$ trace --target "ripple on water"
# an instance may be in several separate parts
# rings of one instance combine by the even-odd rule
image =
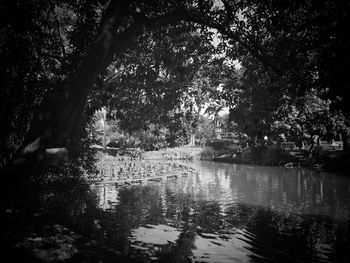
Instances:
[[[301,170],[205,163],[197,164],[198,173],[182,178],[123,188],[108,188],[102,187],[94,189],[99,197],[99,207],[106,211],[115,211],[104,215],[112,218],[118,216],[118,222],[129,222],[123,225],[123,232],[119,232],[120,228],[103,230],[107,232],[117,231],[109,235],[111,239],[115,236],[129,240],[132,249],[150,258],[162,262],[169,262],[169,258],[176,262],[187,262],[186,260],[210,262],[236,262],[287,261],[291,262],[334,261],[346,262],[349,244],[350,179],[330,174],[316,174],[305,170]]]

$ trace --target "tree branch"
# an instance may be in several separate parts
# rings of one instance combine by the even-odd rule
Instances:
[[[276,65],[269,60],[269,56],[266,55],[262,50],[255,46],[250,45],[242,40],[240,34],[236,33],[224,26],[218,23],[205,21],[201,15],[193,13],[192,14],[188,14],[184,19],[188,21],[194,22],[200,24],[205,25],[209,27],[217,29],[220,33],[236,41],[241,45],[257,59],[260,61],[265,68],[273,70],[273,71],[282,76],[284,75],[284,72],[279,69]]]

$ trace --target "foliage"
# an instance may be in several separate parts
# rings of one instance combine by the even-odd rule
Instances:
[[[274,166],[283,165],[287,163],[292,162],[294,159],[289,153],[282,149],[278,147],[274,146],[267,147],[265,146],[260,146],[256,147],[252,147],[244,151],[238,156],[237,156],[236,160],[241,162],[243,163],[247,163],[265,165],[270,165]]]
[[[225,161],[227,160],[232,161],[232,155],[233,157],[236,153],[236,151],[235,150],[227,149],[215,149],[211,147],[205,146],[200,153],[200,159],[203,160],[213,161],[216,160],[221,161]]]
[[[32,139],[29,134],[29,130],[33,128],[38,124],[37,120],[44,120],[53,115],[46,108],[50,106],[58,112],[63,110],[59,107],[60,99],[59,92],[64,90],[64,82],[68,81],[68,75],[76,71],[79,65],[73,58],[77,58],[82,50],[81,44],[87,45],[91,42],[74,39],[78,31],[74,30],[86,23],[85,18],[92,9],[93,0],[89,5],[84,0],[74,4],[70,1],[41,1],[31,0],[29,1],[2,1],[0,6],[1,20],[0,49],[0,78],[2,82],[0,97],[5,99],[1,106],[0,115],[1,137],[0,141],[2,150],[0,156],[1,164],[7,163],[23,148],[25,143]],[[86,159],[88,155],[92,155],[88,146],[90,142],[87,133],[83,131],[89,124],[83,124],[68,146],[71,150],[70,159],[77,161],[76,166],[87,164],[86,169],[91,169],[91,162]],[[58,120],[51,120],[51,123],[41,123],[38,127],[39,132],[51,125],[57,125]],[[91,34],[95,29],[91,27],[79,32],[81,37]],[[89,21],[97,25],[97,17],[89,17]],[[87,136],[81,139],[82,135]],[[84,122],[88,119],[84,117]],[[54,137],[58,137],[56,133]]]
[[[4,148],[0,157],[7,159],[13,152],[18,153],[32,142],[50,133],[50,139],[40,141],[36,154],[46,148],[66,145],[79,131],[84,113],[91,116],[95,110],[103,106],[109,106],[109,113],[119,119],[122,127],[129,131],[145,129],[152,123],[168,128],[171,135],[168,141],[173,145],[188,141],[195,133],[198,126],[198,109],[203,108],[203,102],[210,104],[208,108],[214,112],[227,102],[231,107],[231,119],[237,122],[237,130],[248,135],[251,145],[262,145],[264,136],[274,137],[277,133],[276,122],[284,122],[289,125],[288,110],[294,106],[297,113],[304,114],[308,99],[302,101],[298,99],[316,91],[318,98],[327,104],[328,109],[320,114],[318,110],[303,124],[306,128],[305,134],[313,132],[326,135],[340,125],[345,142],[349,140],[349,105],[346,91],[349,66],[349,39],[347,35],[350,5],[348,1],[342,0],[295,2],[291,0],[283,2],[278,0],[257,2],[253,1],[188,1],[107,1],[103,0],[85,1],[29,1],[3,1],[0,6],[1,18],[0,55],[2,88],[0,96],[6,99],[1,107],[0,122],[2,129],[1,144]],[[216,46],[212,44],[214,32],[207,27],[214,27],[219,33]],[[239,59],[241,70],[227,64]],[[317,122],[317,127],[306,126],[307,121]],[[181,124],[175,119],[182,114]],[[338,123],[329,125],[330,118]],[[114,23],[105,23],[113,18]]]
[[[163,128],[158,130],[154,125],[149,127],[149,129],[144,131],[140,131],[140,132],[136,134],[140,141],[140,143],[139,147],[144,150],[147,151],[159,150],[167,147],[168,145],[166,138],[167,132],[168,134],[167,129]]]
[[[234,74],[227,84],[226,89],[232,104],[231,119],[236,121],[238,129],[248,135],[251,145],[262,144],[264,135],[275,137],[279,131],[275,128],[273,123],[283,121],[288,122],[290,110],[294,107],[298,113],[304,112],[309,105],[310,99],[305,99],[301,103],[300,98],[310,97],[310,94],[315,95],[321,100],[328,104],[327,112],[314,112],[306,117],[310,122],[303,132],[323,135],[332,131],[333,127],[329,124],[331,118],[339,118],[333,115],[344,115],[343,130],[344,136],[348,138],[348,113],[348,107],[343,103],[348,100],[344,92],[347,81],[345,72],[349,67],[349,43],[345,33],[349,25],[344,21],[348,17],[350,5],[344,1],[329,1],[321,2],[313,1],[293,3],[289,0],[284,3],[279,1],[263,2],[252,5],[248,2],[242,2],[242,20],[237,29],[247,42],[240,40],[232,41],[232,48],[228,51],[229,55],[240,60],[242,68],[238,76]],[[330,70],[331,66],[340,70]]]
[[[317,91],[313,90],[313,91],[308,92],[303,96],[296,99],[292,105],[286,105],[282,108],[278,109],[277,114],[284,114],[283,118],[276,120],[274,124],[274,129],[279,133],[284,133],[288,138],[293,138],[297,141],[302,141],[310,145],[310,151],[312,151],[313,145],[316,138],[321,138],[324,140],[332,140],[337,134],[345,131],[344,120],[342,114],[334,113],[330,110],[330,100],[323,100],[317,95]],[[280,113],[284,111],[286,113]]]
[[[270,165],[277,166],[286,164],[294,161],[294,159],[289,153],[282,149],[278,147],[268,147],[262,156],[262,163],[266,165]]]
[[[198,121],[198,126],[196,130],[196,136],[198,137],[201,144],[204,144],[215,136],[215,126],[212,120],[201,115]]]
[[[193,55],[197,52],[208,52],[208,45],[196,31],[196,27],[181,23],[177,25],[173,25],[158,29],[141,36],[135,39],[130,47],[127,48],[123,54],[108,67],[104,79],[104,92],[95,89],[93,99],[97,101],[95,103],[108,104],[111,116],[120,120],[120,124],[121,128],[131,132],[146,128],[150,123],[157,124],[167,123],[169,120],[168,112],[180,106],[182,95],[191,79],[198,65],[196,63],[197,58]],[[196,51],[203,49],[205,51]]]
[[[108,105],[109,111],[109,119],[118,119],[121,129],[130,132],[147,130],[149,125],[156,125],[169,129],[170,134],[167,139],[170,145],[176,146],[188,143],[191,135],[196,133],[201,114],[207,109],[207,112],[213,114],[223,107],[224,103],[217,89],[222,75],[217,73],[222,70],[224,60],[216,57],[217,50],[211,43],[211,38],[200,33],[197,26],[186,23],[182,23],[175,25],[168,25],[152,31],[133,40],[131,46],[127,48],[123,54],[113,61],[104,74],[102,90],[100,86],[96,86],[91,97],[94,104],[99,105]]]
[[[234,87],[236,96],[233,106],[230,110],[230,120],[235,122],[237,131],[245,134],[249,137],[251,145],[259,144],[263,142],[266,135],[271,136],[273,123],[277,116],[273,114],[279,107],[285,103],[285,100],[278,89],[280,84],[275,75],[273,80],[270,77],[268,73],[261,72],[261,70],[257,67],[248,67],[243,73]]]
[[[184,120],[185,118],[184,113],[180,111],[176,111],[171,114],[171,116],[170,120],[167,125],[169,132],[168,137],[167,135],[167,140],[170,147],[177,147],[182,146],[188,143],[188,136],[186,128],[187,128],[186,123]]]
[[[46,162],[42,165],[41,176],[37,176],[32,178],[32,180],[40,184],[45,184],[54,183],[63,179],[79,178],[84,175],[88,174],[92,175],[97,173],[96,169],[95,164],[97,160],[96,150],[91,147],[91,145],[96,143],[96,138],[91,135],[91,130],[93,129],[93,125],[88,116],[85,116],[87,125],[81,129],[80,133],[68,144],[69,154],[69,158],[63,158],[60,160],[52,162]]]
[[[0,97],[4,100],[0,107],[0,121],[1,131],[0,142],[2,149],[0,158],[8,158],[8,155],[16,151],[22,142],[24,136],[28,129],[34,111],[43,98],[45,93],[58,83],[55,75],[57,63],[58,62],[49,55],[55,54],[59,56],[60,52],[60,48],[58,44],[56,27],[52,26],[54,22],[49,12],[50,6],[48,3],[41,3],[34,1],[5,1],[1,3],[0,8],[1,23],[0,46],[0,76],[1,82]]]
[[[350,167],[349,159],[350,157],[348,152],[344,153],[340,153],[340,155],[332,156],[328,157],[324,163],[323,169],[327,171],[331,171],[333,172],[335,171],[343,173],[345,175],[347,175],[348,171],[349,171]]]
[[[167,159],[174,160],[196,160],[201,159],[201,156],[202,148],[197,147],[183,146],[185,147],[181,147],[169,148],[163,151],[162,155]]]
[[[240,146],[236,144],[233,140],[227,139],[212,139],[206,143],[206,146],[213,148],[215,150],[233,150],[238,151],[240,150]]]

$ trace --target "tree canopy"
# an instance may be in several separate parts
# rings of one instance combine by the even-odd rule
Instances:
[[[317,96],[340,122],[344,140],[349,141],[349,100],[346,93],[349,64],[349,40],[347,36],[350,4],[345,0],[306,1],[196,0],[166,1],[162,0],[82,1],[8,1],[0,3],[1,24],[0,51],[2,89],[0,94],[6,101],[1,105],[2,151],[1,158],[14,163],[27,163],[28,156],[37,160],[47,148],[64,147],[73,143],[94,110],[107,105],[111,113],[120,119],[125,127],[131,130],[140,129],[146,122],[169,121],[169,111],[179,106],[186,94],[206,96],[204,90],[196,91],[194,86],[222,87],[222,95],[212,91],[210,97],[219,102],[224,98],[231,109],[231,117],[238,125],[241,131],[253,138],[276,131],[276,123],[289,122],[288,112],[293,108],[300,114],[305,111],[310,92],[315,91]],[[224,66],[226,62],[239,60],[242,68]],[[217,65],[213,64],[219,53],[224,59]],[[205,67],[205,63],[212,63],[208,71]],[[219,34],[213,39],[213,28]],[[213,40],[219,42],[218,46],[212,45]]]

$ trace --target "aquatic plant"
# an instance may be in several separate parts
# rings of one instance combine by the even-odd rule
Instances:
[[[86,177],[90,182],[101,183],[112,183],[124,185],[124,184],[139,183],[146,181],[155,180],[155,179],[160,180],[163,178],[176,178],[182,176],[186,176],[195,172],[195,169],[187,165],[171,162],[155,162],[147,160],[137,159],[127,156],[107,156],[96,163],[98,174],[94,176],[90,175],[86,175]]]

